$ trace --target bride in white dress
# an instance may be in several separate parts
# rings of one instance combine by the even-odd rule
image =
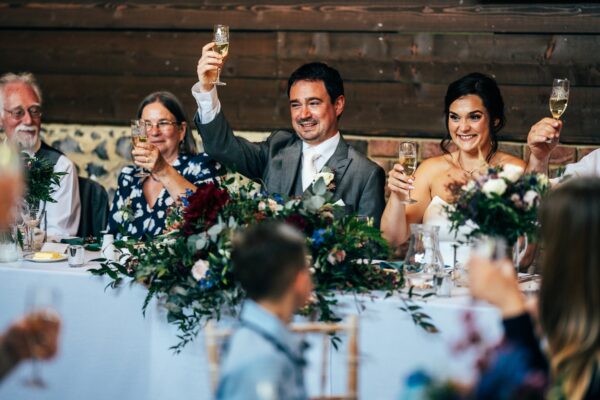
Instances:
[[[517,157],[498,150],[497,134],[505,124],[504,103],[496,81],[484,74],[472,73],[450,84],[445,97],[445,111],[447,134],[440,144],[444,154],[424,160],[416,171],[414,177],[406,176],[400,164],[395,164],[389,175],[388,184],[391,194],[383,215],[381,225],[382,235],[394,246],[404,243],[410,236],[410,223],[420,223],[431,224],[440,226],[440,246],[445,265],[453,266],[454,252],[453,244],[457,241],[464,241],[468,229],[463,229],[456,238],[449,230],[450,224],[445,212],[444,206],[452,203],[452,194],[447,185],[456,182],[464,184],[490,166],[510,164],[525,168],[525,162]],[[457,249],[457,261],[464,262],[468,256],[468,248],[463,245]],[[410,189],[412,199],[418,200],[413,204],[405,204]]]

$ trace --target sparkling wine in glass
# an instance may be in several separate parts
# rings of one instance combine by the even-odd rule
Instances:
[[[214,45],[213,50],[224,57],[227,56],[229,47],[229,26],[218,24],[214,26],[214,33],[213,42],[215,42],[215,47]],[[218,67],[217,74],[217,79],[212,83],[219,86],[223,86],[227,83],[220,81],[220,73],[221,69]]]
[[[413,177],[416,170],[417,164],[417,147],[416,143],[412,142],[400,142],[399,158],[399,162],[404,169],[404,173],[409,177]],[[418,201],[411,198],[411,191],[409,191],[409,195],[408,199],[404,200],[403,203],[408,204],[413,204]]]
[[[144,143],[148,141],[145,124],[143,120],[139,119],[131,120],[131,131],[132,143],[134,147],[137,147],[139,143]],[[145,169],[143,169],[134,175],[135,176],[140,178],[144,178],[150,175]]]
[[[558,120],[562,115],[566,109],[568,104],[569,93],[570,83],[568,79],[554,79],[553,84],[552,91],[549,100],[549,107],[552,114],[553,118]],[[553,139],[547,139],[547,142],[551,142]]]
[[[554,79],[553,84],[551,95],[549,101],[549,107],[554,119],[560,119],[567,107],[568,102],[569,94],[570,83],[568,79]]]

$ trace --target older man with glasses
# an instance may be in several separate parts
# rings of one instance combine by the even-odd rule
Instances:
[[[75,166],[65,155],[43,142],[40,137],[42,110],[42,98],[41,91],[33,75],[28,73],[17,74],[9,73],[0,77],[0,126],[4,131],[8,140],[17,145],[24,151],[49,161],[53,166],[55,172],[63,172],[67,173],[61,176],[59,186],[52,196],[57,203],[46,203],[46,225],[48,235],[57,236],[71,236],[77,233],[80,217],[80,201],[77,174]]]

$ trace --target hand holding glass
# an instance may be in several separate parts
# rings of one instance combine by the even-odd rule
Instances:
[[[562,115],[567,108],[569,95],[570,83],[568,79],[554,79],[553,84],[552,90],[549,101],[549,107],[554,119],[558,120]],[[547,142],[551,142],[552,140],[548,138]]]
[[[399,152],[399,162],[404,169],[404,174],[410,177],[413,177],[416,170],[417,164],[417,148],[416,143],[412,142],[401,142]],[[408,204],[413,204],[418,201],[411,198],[411,192],[409,189],[408,195],[409,193],[408,199],[404,200],[403,203]]]
[[[132,119],[131,122],[131,131],[132,143],[134,147],[137,147],[139,143],[144,143],[148,140],[147,136],[146,127],[144,121],[140,119]],[[141,169],[143,170],[133,175],[140,178],[144,178],[150,175],[145,169]]]
[[[219,24],[214,26],[214,34],[213,41],[215,44],[213,50],[224,57],[226,57],[228,53],[229,43],[229,27],[226,25],[221,25]],[[221,69],[218,67],[217,74],[217,79],[213,83],[214,85],[223,86],[227,83],[220,81],[220,73]]]

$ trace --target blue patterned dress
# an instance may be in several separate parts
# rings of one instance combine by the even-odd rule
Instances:
[[[165,227],[167,209],[175,202],[164,187],[160,193],[154,207],[150,208],[143,193],[142,186],[143,179],[135,176],[141,169],[133,165],[122,168],[118,180],[118,187],[114,197],[109,216],[109,232],[119,237],[126,235],[133,238],[152,237],[161,234]],[[204,152],[197,155],[180,154],[172,166],[187,180],[197,186],[210,182],[215,182],[219,174],[220,166]]]

